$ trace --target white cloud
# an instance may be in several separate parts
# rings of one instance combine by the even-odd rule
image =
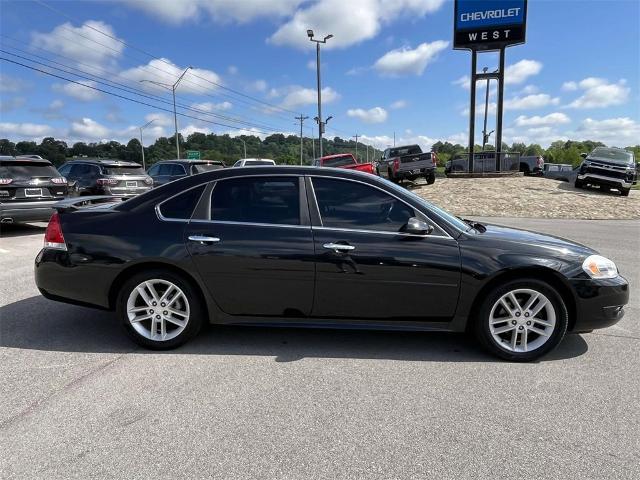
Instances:
[[[73,137],[77,137],[96,140],[105,139],[109,138],[112,132],[106,127],[91,119],[85,117],[78,121],[72,122],[69,134]]]
[[[525,110],[545,107],[551,105],[558,105],[561,100],[557,97],[552,97],[547,94],[534,94],[532,95],[528,95],[524,97],[515,97],[505,100],[504,104],[504,108],[508,110]]]
[[[406,47],[389,51],[375,62],[374,68],[384,75],[396,76],[405,75],[421,75],[424,71],[427,65],[436,59],[438,54],[449,46],[449,41],[438,40],[430,43],[423,43],[419,45],[414,49]]]
[[[167,89],[152,83],[146,82],[140,83],[141,80],[150,80],[169,85],[174,84],[186,68],[177,66],[167,59],[153,59],[148,64],[121,71],[121,76],[149,91],[156,93],[168,91]],[[221,79],[218,74],[210,70],[197,68],[192,68],[185,75],[177,90],[182,93],[201,94],[211,91],[218,88],[210,82],[221,83]]]
[[[89,87],[97,87],[97,82],[87,80],[83,80],[78,83],[52,84],[52,88],[55,92],[62,93],[75,99],[84,102],[96,100],[102,97],[102,93]]]
[[[11,135],[22,138],[40,138],[54,134],[55,130],[49,125],[29,123],[14,123],[0,122],[0,130],[5,135]]]
[[[606,79],[589,77],[576,84],[576,87],[584,91],[583,95],[572,102],[567,106],[570,108],[602,108],[626,103],[629,97],[630,88],[626,86],[626,80],[622,79],[615,83],[609,83]]]
[[[114,65],[124,50],[124,44],[117,40],[116,34],[111,26],[101,21],[89,20],[79,27],[75,27],[68,22],[56,27],[49,33],[33,32],[31,42],[32,46],[45,49],[64,56],[72,58],[77,62],[100,67]],[[96,30],[106,33],[115,38],[109,38]]]
[[[416,144],[420,145],[421,149],[426,152],[431,150],[432,145],[440,139],[430,137],[423,135],[404,135],[396,138],[396,145],[407,145]],[[386,135],[370,136],[366,135],[362,135],[361,139],[362,143],[370,145],[382,150],[392,146],[394,141],[393,137]]]
[[[570,136],[579,140],[589,140],[601,141],[609,145],[615,145],[620,147],[624,147],[638,144],[638,139],[640,139],[640,122],[627,117],[620,117],[601,120],[597,120],[590,118],[583,120],[576,132],[573,132]]]
[[[169,115],[162,113],[150,113],[145,116],[146,123],[153,120],[155,126],[170,126],[174,124],[174,120]]]
[[[524,59],[514,64],[507,66],[505,70],[505,85],[522,83],[532,76],[539,74],[542,69],[542,63],[537,61]]]
[[[280,106],[289,109],[312,104],[317,103],[317,90],[293,85],[278,89],[272,88],[269,93],[269,98],[281,98]],[[324,87],[322,90],[322,99],[323,103],[330,103],[339,99],[340,95],[330,87]]]
[[[402,109],[408,106],[408,102],[402,99],[401,99],[392,103],[390,106],[391,109]]]
[[[471,81],[469,76],[468,75],[464,75],[459,78],[458,79],[453,81],[452,84],[457,85],[467,90],[470,90],[470,85]]]
[[[4,113],[22,108],[26,103],[26,99],[23,97],[19,97],[15,96],[10,98],[0,98],[0,112]]]
[[[315,47],[308,39],[306,33],[307,29],[313,29],[319,39],[331,33],[335,37],[328,41],[326,48],[344,48],[375,37],[379,32],[383,23],[389,23],[401,17],[409,19],[419,18],[440,8],[445,0],[348,0],[325,0],[321,2],[311,3],[305,2],[304,7],[296,11],[292,18],[278,29],[268,40],[275,45],[285,45],[305,49]]]
[[[249,89],[253,91],[262,92],[266,91],[268,87],[267,81],[260,79],[253,81],[249,86]]]
[[[361,109],[363,108],[350,109],[347,111],[347,115],[353,118],[357,118],[362,121],[366,123],[381,123],[387,120],[388,114],[384,108],[380,107],[374,107],[367,110]]]
[[[521,116],[517,117],[515,121],[515,125],[519,127],[538,127],[562,124],[570,123],[570,118],[563,113],[556,112],[543,116],[531,116],[533,117]]]
[[[129,5],[139,9],[168,23],[177,25],[192,20],[197,20],[207,15],[213,20],[224,23],[233,21],[243,23],[262,17],[283,17],[288,15],[304,0],[170,0],[166,1],[138,0],[120,0]]]
[[[535,94],[539,92],[539,88],[534,85],[526,85],[520,92],[520,94],[527,95]]]
[[[239,70],[237,66],[233,65],[230,65],[227,69],[228,73],[231,75],[235,75],[237,74]]]
[[[6,74],[0,73],[0,92],[5,93],[16,93],[22,91],[24,88],[24,83],[23,79],[17,78]]]
[[[232,103],[226,101],[218,103],[210,102],[196,103],[192,104],[192,108],[202,111],[208,112],[219,111],[224,111],[229,110],[233,107]]]
[[[564,82],[562,86],[562,90],[567,91],[575,91],[578,89],[578,85],[577,82],[573,81],[567,81],[569,82]]]

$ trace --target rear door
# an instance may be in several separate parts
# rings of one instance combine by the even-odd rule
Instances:
[[[433,234],[422,236],[400,233],[401,229],[411,217],[429,220],[423,214],[396,197],[374,186],[352,180],[323,177],[310,177],[315,198],[310,198],[310,204],[318,209],[321,224],[313,225],[316,256],[316,278],[315,297],[312,316],[327,318],[376,319],[405,319],[435,321],[448,321],[455,313],[460,286],[460,255],[457,242],[434,224]]]
[[[234,315],[265,316],[305,316],[309,314],[312,304],[314,277],[314,249],[303,180],[297,175],[264,175],[219,179],[202,201],[197,217],[192,219],[187,228],[188,248],[198,271],[204,280],[211,295],[224,312]]]

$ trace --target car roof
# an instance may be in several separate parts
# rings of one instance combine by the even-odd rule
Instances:
[[[198,160],[180,159],[167,159],[165,160],[160,160],[152,164],[154,165],[170,163],[177,163],[185,165],[192,165],[213,164],[220,165],[225,163],[218,160],[212,160],[202,159]]]
[[[36,158],[29,156],[0,156],[0,161],[22,162],[26,164],[32,163],[35,164],[41,164],[45,163],[49,165],[53,165],[50,161],[42,158]]]
[[[107,166],[121,166],[128,167],[126,166],[135,167],[141,167],[142,165],[135,162],[131,162],[117,159],[100,159],[83,158],[79,159],[71,159],[66,163],[87,163],[100,165]]]
[[[340,157],[349,156],[353,157],[353,154],[346,152],[347,153],[334,154],[321,157],[320,159],[327,159],[336,158]]]
[[[245,159],[240,159],[240,161],[264,161],[275,162],[274,160],[266,158],[243,158]]]

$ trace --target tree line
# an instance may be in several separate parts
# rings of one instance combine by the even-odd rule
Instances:
[[[184,138],[180,135],[180,145],[181,157],[185,159],[187,150],[199,151],[202,159],[220,160],[229,166],[244,156],[245,144],[247,157],[271,158],[279,164],[300,164],[300,138],[293,135],[274,134],[262,139],[256,136],[246,135],[236,137],[195,132]],[[141,145],[138,139],[131,139],[126,145],[115,141],[95,143],[77,142],[70,146],[66,142],[47,136],[39,144],[33,141],[21,141],[14,143],[7,139],[0,139],[0,155],[20,155],[35,154],[47,159],[58,166],[71,158],[94,158],[117,159],[142,163]],[[547,162],[577,165],[581,162],[581,153],[587,153],[597,146],[606,146],[602,143],[594,141],[565,141],[559,140],[554,142],[546,149],[537,144],[515,143],[511,145],[502,144],[502,152],[518,152],[522,155],[531,156],[543,156]],[[382,151],[359,143],[356,148],[356,141],[335,137],[331,139],[323,139],[323,154],[328,155],[342,153],[351,153],[358,156],[360,162],[374,159],[379,159]],[[175,137],[160,137],[151,145],[145,148],[145,158],[147,166],[159,160],[174,159],[176,155]],[[469,149],[461,145],[438,141],[432,146],[432,150],[437,152],[440,166],[457,154],[466,153]],[[310,163],[314,155],[319,155],[318,140],[305,137],[303,141],[303,159],[305,163]],[[640,145],[626,147],[635,153],[636,161],[640,161]],[[482,146],[476,145],[473,151],[482,151]]]

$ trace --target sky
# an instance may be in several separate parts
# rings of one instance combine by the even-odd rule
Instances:
[[[148,80],[172,85],[187,66],[192,66],[176,89],[179,117],[179,129],[184,136],[192,132],[269,135],[276,132],[299,135],[298,115],[311,117],[304,122],[304,136],[317,135],[313,119],[317,114],[315,45],[308,40],[306,30],[311,27],[318,37],[333,35],[322,48],[323,117],[332,116],[325,135],[346,138],[358,135],[358,140],[382,148],[395,143],[418,143],[427,149],[438,140],[466,144],[468,128],[470,52],[452,49],[453,2],[445,0],[221,0],[1,1],[0,6],[1,57],[43,71],[40,72],[0,59],[0,138],[37,141],[48,135],[70,142],[126,141],[139,135],[139,126],[154,120],[144,131],[144,144],[174,133],[171,91]],[[555,140],[595,140],[621,147],[640,144],[640,0],[529,0],[526,44],[511,47],[506,50],[504,136],[506,142],[538,143],[545,147]],[[484,106],[484,82],[479,82],[475,141],[480,144]],[[493,52],[479,55],[478,68],[497,69],[498,57]],[[489,130],[495,129],[495,84],[490,91]],[[136,103],[112,94],[148,104]]]

